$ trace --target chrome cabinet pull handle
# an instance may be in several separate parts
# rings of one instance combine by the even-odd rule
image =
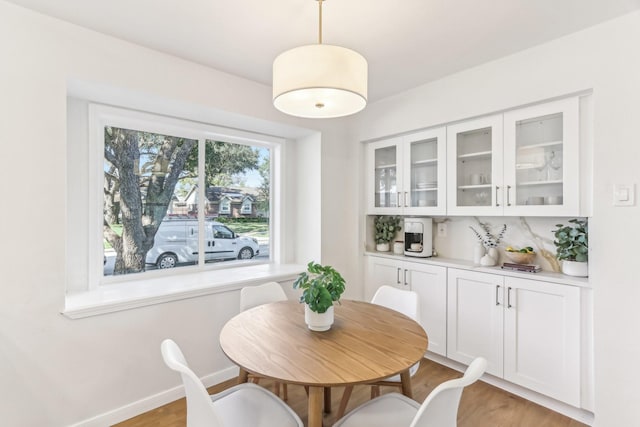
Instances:
[[[499,293],[500,285],[496,285],[495,296],[495,300],[496,306],[498,306],[500,305],[499,300]]]
[[[507,302],[507,308],[512,308],[511,301],[511,292],[512,288],[510,287],[508,287]]]
[[[404,272],[404,285],[407,286],[408,286],[407,279],[407,271],[409,270],[405,269]]]
[[[511,206],[510,199],[510,191],[512,187],[509,184],[507,187],[507,206]]]
[[[397,284],[398,284],[402,283],[400,281],[400,274],[401,268],[398,267],[397,270]]]
[[[409,207],[408,203],[409,195],[408,197],[408,192],[405,192],[405,196],[404,201],[405,207]]]
[[[500,206],[498,202],[498,195],[500,187],[498,186],[494,187],[496,188],[496,207],[499,207]]]

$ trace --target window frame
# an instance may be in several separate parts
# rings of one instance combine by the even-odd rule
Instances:
[[[226,197],[221,198],[219,205],[218,213],[220,214],[231,215],[231,201],[228,197],[224,196]]]
[[[253,203],[251,199],[249,197],[245,197],[241,203],[240,214],[244,215],[251,214],[252,212]],[[244,208],[246,207],[247,209]]]
[[[215,270],[246,267],[252,265],[280,263],[282,258],[280,201],[282,200],[278,193],[282,191],[281,167],[284,139],[182,119],[89,102],[88,106],[89,156],[89,196],[88,270],[88,282],[87,291],[95,290],[101,287],[126,282],[141,282],[145,284],[168,277],[186,274],[201,274]],[[183,266],[178,269],[150,271],[138,274],[114,276],[104,276],[103,257],[103,234],[102,230],[103,216],[104,148],[104,126],[112,126],[198,140],[198,158],[205,158],[205,140],[215,140],[269,149],[270,171],[270,218],[269,222],[270,252],[269,261],[230,261],[222,263],[204,263],[204,240],[199,240],[199,254],[198,263],[193,266]],[[204,236],[205,218],[205,185],[198,185],[198,198],[200,205],[198,211],[198,221],[199,235]],[[203,161],[198,166],[198,179],[203,179],[205,174]]]

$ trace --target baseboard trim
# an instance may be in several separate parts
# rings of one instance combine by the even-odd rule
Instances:
[[[70,427],[103,427],[106,425],[112,425],[129,419],[184,397],[185,393],[182,384],[180,385],[153,395],[147,397],[96,416],[71,425]],[[238,376],[238,367],[229,367],[201,378],[202,381],[207,388]]]
[[[542,406],[590,426],[594,426],[594,414],[587,410],[575,407],[506,381],[488,374],[482,376],[481,380],[487,383]],[[463,373],[466,368],[465,365],[439,355],[433,353],[427,352],[425,358]]]

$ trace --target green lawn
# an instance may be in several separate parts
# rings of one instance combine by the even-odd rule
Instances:
[[[268,223],[264,222],[240,222],[238,223],[228,223],[227,225],[234,231],[239,234],[244,235],[256,237],[269,237],[269,227]]]

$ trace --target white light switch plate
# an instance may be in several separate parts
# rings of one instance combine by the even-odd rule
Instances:
[[[613,187],[613,206],[635,206],[635,184],[615,184]]]

